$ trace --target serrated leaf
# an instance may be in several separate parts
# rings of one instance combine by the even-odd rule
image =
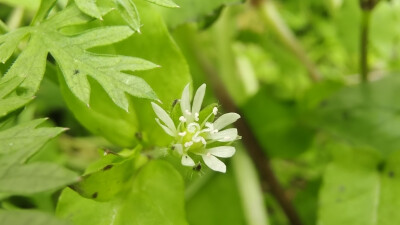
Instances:
[[[20,41],[28,34],[29,30],[29,28],[22,28],[20,29],[19,29],[14,32],[0,36],[0,62],[3,63],[8,60],[13,53],[17,47]]]
[[[25,165],[19,166],[15,166],[8,169],[8,171],[0,175],[0,192],[10,194],[25,195],[42,192],[44,191],[53,190],[78,181],[78,177],[77,174],[58,165],[53,163],[46,163],[33,163]]]
[[[38,119],[25,123],[21,124],[11,128],[1,131],[0,132],[0,156],[9,154],[17,152],[22,152],[21,157],[16,160],[20,163],[24,162],[31,156],[37,152],[49,139],[53,138],[65,130],[62,128],[36,128],[46,120],[44,119]]]
[[[178,6],[174,1],[170,0],[146,0],[146,1],[162,6],[172,8],[179,8],[179,4]]]
[[[156,99],[156,96],[148,84],[141,78],[126,73],[126,71],[133,71],[152,68],[156,66],[144,60],[125,56],[111,56],[94,54],[87,51],[88,48],[109,44],[121,40],[130,36],[133,32],[127,27],[105,27],[91,30],[84,33],[71,36],[64,35],[60,30],[65,27],[89,22],[90,18],[83,16],[75,5],[71,5],[39,25],[34,27],[25,28],[30,35],[30,40],[27,47],[21,54],[13,65],[0,81],[0,83],[4,82],[17,76],[26,77],[19,88],[26,95],[33,95],[37,90],[42,79],[45,67],[46,57],[48,52],[56,59],[63,73],[65,81],[72,92],[76,97],[87,105],[89,104],[90,88],[88,81],[88,76],[92,77],[104,88],[115,104],[127,111],[128,107],[127,93],[140,98]],[[14,46],[14,41],[9,39],[18,32],[23,33],[19,29],[15,31],[0,37],[4,42],[1,46],[7,45]],[[101,32],[106,38],[99,39],[98,36]],[[3,56],[5,58],[10,54],[8,53]]]
[[[48,128],[42,127],[38,128],[39,125],[44,122],[43,118],[25,123],[0,131],[0,193],[8,195],[18,194],[26,195],[51,190],[76,182],[78,177],[75,173],[64,168],[56,164],[46,163],[35,163],[23,165],[31,156],[38,152],[43,145],[50,139],[61,133],[65,129],[61,128]]]
[[[119,11],[122,17],[129,25],[132,29],[140,33],[140,26],[141,28],[139,13],[133,1],[131,0],[117,0],[116,2],[118,11]]]
[[[0,224],[5,225],[28,225],[26,224],[33,225],[68,225],[69,223],[63,221],[49,214],[38,211],[28,210],[14,210],[10,211],[0,210]]]
[[[181,225],[186,224],[184,213],[184,200],[183,198],[184,184],[182,179],[178,172],[168,163],[161,161],[153,161],[144,166],[139,172],[135,178],[131,187],[127,188],[128,192],[108,202],[97,202],[90,199],[83,198],[69,188],[64,190],[61,195],[56,214],[63,218],[67,218],[76,225],[96,224],[97,225],[123,225],[127,224],[138,225],[161,225],[168,224]],[[94,218],[93,213],[102,215]]]
[[[9,97],[11,98],[1,99],[0,100],[0,118],[5,116],[11,112],[17,109],[22,107],[31,101],[34,98],[18,97]]]
[[[100,11],[96,4],[96,0],[75,0],[75,2],[78,8],[85,13],[93,17],[100,19],[102,19]]]
[[[339,146],[332,149],[336,158],[326,169],[322,188],[320,192],[318,219],[318,224],[331,225],[341,224],[346,225],[391,225],[400,223],[400,216],[397,211],[400,206],[400,168],[398,164],[400,157],[399,150],[385,159],[381,159],[376,152],[362,149],[353,149]]]

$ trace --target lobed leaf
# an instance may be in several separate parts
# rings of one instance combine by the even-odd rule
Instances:
[[[106,45],[122,40],[130,36],[133,32],[127,27],[120,26],[112,27],[105,27],[91,30],[84,33],[72,36],[65,35],[60,31],[63,28],[88,22],[90,18],[83,16],[75,5],[71,5],[64,10],[58,13],[37,26],[26,28],[22,28],[6,35],[0,36],[0,48],[4,47],[4,53],[0,53],[1,59],[7,59],[14,50],[20,39],[30,33],[30,40],[26,49],[22,52],[13,65],[0,81],[0,84],[16,77],[21,77],[25,79],[18,87],[19,91],[18,95],[32,96],[37,90],[44,75],[46,59],[48,52],[56,59],[63,73],[65,81],[72,92],[76,97],[87,105],[89,105],[90,93],[90,86],[88,80],[88,76],[92,77],[104,88],[115,104],[127,111],[128,107],[127,93],[140,98],[156,99],[156,96],[148,84],[141,78],[125,73],[127,71],[131,71],[155,68],[157,66],[147,61],[125,56],[116,56],[98,55],[88,52],[87,49],[97,46]],[[79,1],[81,6],[88,10],[93,8],[94,1]]]

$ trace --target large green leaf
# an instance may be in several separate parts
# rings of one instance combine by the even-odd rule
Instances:
[[[342,89],[331,97],[321,103],[314,113],[311,116],[310,120],[314,123],[316,127],[322,128],[339,138],[343,139],[356,146],[368,146],[376,149],[384,154],[389,154],[391,151],[400,150],[400,122],[399,117],[400,107],[397,102],[397,98],[400,93],[400,77],[396,75],[392,75],[378,81],[367,84],[348,87]]]
[[[129,224],[136,225],[154,225],[173,224],[175,225],[186,224],[184,212],[184,201],[183,196],[184,186],[182,178],[176,170],[168,163],[161,161],[154,161],[149,163],[142,168],[134,179],[132,186],[125,193],[110,201],[106,202],[97,202],[90,199],[83,198],[75,192],[68,188],[64,190],[60,197],[57,209],[57,215],[68,219],[76,225],[96,224],[97,225],[110,225],[108,224],[121,225]],[[92,216],[94,215],[102,215],[100,216]]]
[[[89,166],[84,175],[81,181],[71,186],[70,187],[79,193],[83,197],[94,199],[98,201],[105,201],[113,199],[118,194],[125,189],[127,185],[129,186],[134,176],[133,175],[137,169],[145,163],[147,158],[143,156],[138,155],[139,149],[135,150],[127,150],[118,154],[108,154],[98,161]],[[128,156],[119,155],[128,153]]]
[[[10,211],[0,210],[0,224],[5,225],[28,225],[26,224],[33,225],[67,225],[70,224],[66,222],[58,219],[51,215],[39,211],[23,210],[14,210]]]
[[[400,159],[400,152],[396,151],[385,160],[380,158],[377,152],[363,149],[353,149],[341,146],[337,146],[334,150],[334,161],[327,168],[324,177],[323,187],[320,192],[319,209],[319,224],[332,225],[340,224],[343,225],[391,225],[400,223],[400,216],[397,211],[400,206],[400,181],[399,177],[400,171],[400,167],[398,163]]]
[[[143,79],[126,73],[128,71],[133,71],[150,69],[156,67],[153,63],[137,58],[125,56],[117,56],[93,54],[86,50],[98,46],[106,45],[123,40],[128,37],[133,33],[129,27],[125,26],[101,27],[79,34],[67,35],[61,31],[64,27],[86,23],[91,19],[83,15],[75,5],[72,5],[36,26],[22,28],[4,35],[0,36],[0,46],[6,46],[6,51],[0,51],[0,58],[4,61],[8,59],[16,46],[15,35],[20,39],[28,34],[30,35],[30,39],[26,48],[21,54],[13,65],[0,81],[0,84],[8,81],[16,77],[20,77],[24,79],[18,87],[17,92],[18,95],[31,96],[36,92],[42,79],[45,70],[46,58],[48,52],[55,58],[63,73],[67,86],[78,99],[89,106],[90,94],[90,86],[87,77],[91,77],[99,83],[105,90],[115,104],[127,111],[128,111],[128,101],[126,93],[142,98],[156,99],[156,96],[150,87]],[[28,75],[26,71],[30,72]]]

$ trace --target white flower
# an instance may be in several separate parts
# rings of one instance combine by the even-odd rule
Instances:
[[[152,103],[153,109],[157,116],[156,121],[167,134],[174,137],[173,148],[181,158],[182,165],[187,166],[195,166],[195,163],[189,154],[201,156],[204,162],[210,169],[225,173],[227,168],[224,163],[216,157],[227,158],[232,157],[235,152],[235,148],[231,146],[217,146],[228,144],[240,138],[236,128],[223,129],[233,123],[241,117],[236,113],[227,113],[222,115],[214,121],[214,117],[218,112],[218,108],[214,106],[208,115],[202,115],[201,106],[204,98],[206,86],[205,84],[201,85],[197,90],[193,99],[192,106],[190,103],[190,93],[189,84],[183,89],[180,105],[182,114],[179,118],[177,127],[174,122],[168,114],[159,105]]]

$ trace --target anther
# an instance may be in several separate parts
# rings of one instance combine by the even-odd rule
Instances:
[[[218,111],[218,109],[219,108],[215,107],[213,109],[213,114],[216,115],[217,115]]]

